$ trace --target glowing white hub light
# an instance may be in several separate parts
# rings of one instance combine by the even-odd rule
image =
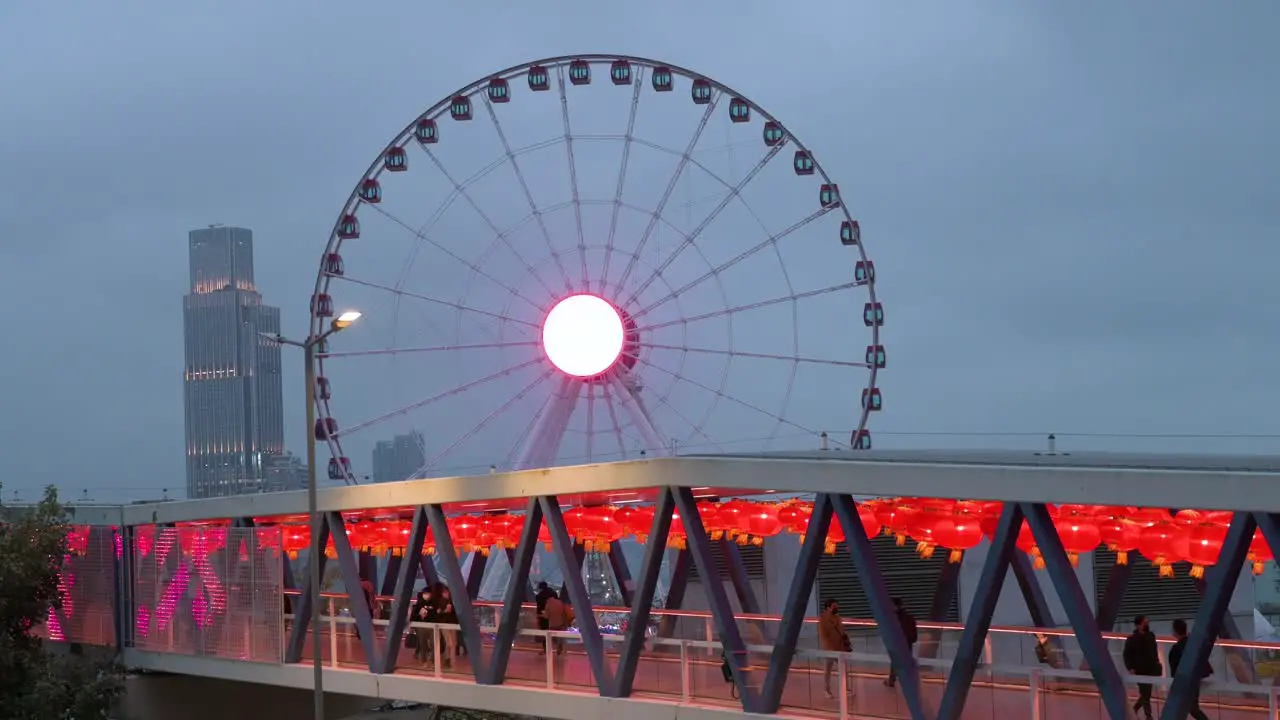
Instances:
[[[544,352],[556,368],[572,377],[587,378],[597,376],[612,367],[622,353],[624,341],[623,321],[618,311],[609,302],[598,296],[589,294],[576,294],[560,300],[547,315],[542,328],[542,341]]]

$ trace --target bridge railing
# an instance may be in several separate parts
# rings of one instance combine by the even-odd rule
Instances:
[[[862,715],[904,719],[910,716],[899,692],[883,685],[889,671],[889,658],[882,653],[855,650],[844,654],[800,647],[784,686],[782,713],[847,718]],[[1092,675],[1086,670],[1012,661],[985,663],[976,674],[965,710],[965,718],[1027,717],[1042,720],[1089,720],[1107,718]],[[649,636],[636,671],[633,696],[676,703],[738,706],[731,687],[721,676],[721,644],[714,640]],[[524,626],[514,641],[505,681],[508,685],[595,693],[596,680],[576,632],[553,632]],[[413,622],[409,627],[423,651],[401,650],[395,673],[449,681],[474,682],[470,655],[449,655],[461,637],[459,626]],[[1220,675],[1204,684],[1200,702],[1218,719],[1280,717],[1276,686],[1266,684],[1233,682]],[[327,601],[321,624],[324,663],[331,668],[367,668],[367,661],[352,618],[341,615],[337,597]],[[936,708],[941,697],[951,658],[919,658],[925,701]],[[748,645],[748,683],[757,687],[763,683],[773,645],[753,643]],[[1132,696],[1136,696],[1138,683],[1154,685],[1157,712],[1172,678],[1124,677]],[[482,622],[483,647],[466,649],[488,664],[492,656],[496,624]],[[605,649],[613,664],[617,662],[623,635],[605,634]],[[388,621],[375,621],[376,632],[385,643]]]

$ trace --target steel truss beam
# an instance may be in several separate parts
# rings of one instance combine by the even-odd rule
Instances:
[[[945,622],[952,602],[956,597],[962,563],[946,562],[943,566],[935,586],[928,619],[933,622]],[[927,630],[922,633],[922,638],[916,654],[922,658],[936,658],[944,632],[940,630]]]
[[[1119,612],[1132,575],[1132,565],[1128,563],[1122,565],[1118,563],[1111,568],[1103,595],[1098,604],[1097,613],[1097,620],[1100,630],[1104,632],[1113,632],[1117,621]]]
[[[370,671],[377,673],[380,669],[382,656],[379,651],[378,640],[374,631],[372,610],[363,591],[359,557],[350,544],[345,523],[340,512],[326,513],[326,519],[333,542],[342,581],[348,597],[348,606],[355,621],[357,633]]]
[[[738,688],[744,711],[750,713],[759,712],[759,697],[754,687],[749,684],[747,675],[749,662],[747,651],[722,582],[718,580],[719,576],[711,548],[711,543],[706,532],[691,489],[686,487],[677,487],[668,489],[674,495],[675,505],[684,526],[688,551],[698,569],[707,597],[709,607],[735,684]]]
[[[623,599],[624,604],[631,608],[634,595],[633,579],[628,564],[619,544],[615,542],[611,544],[607,554],[614,580]]]
[[[299,601],[294,608],[294,622],[286,648],[285,663],[296,663],[301,662],[311,616],[312,603],[321,601],[312,596],[309,582],[299,597]],[[322,519],[318,524],[319,532],[310,544],[309,554],[313,556],[309,561],[317,563],[317,572],[323,577],[327,559],[323,549],[327,546],[330,533],[328,523]]]
[[[674,497],[669,489],[663,488],[656,500],[654,518],[646,544],[640,579],[630,603],[629,630],[625,636],[616,670],[616,678],[612,697],[627,697],[631,694],[640,656],[643,651],[647,628],[665,554],[674,505]]]
[[[1097,684],[1103,705],[1114,720],[1121,720],[1128,716],[1127,691],[1114,662],[1109,653],[1093,612],[1076,576],[1075,569],[1071,564],[1046,506],[1040,503],[1024,503],[1021,508],[1044,561],[1047,572],[1055,588],[1075,632],[1083,655]]]
[[[1173,676],[1173,681],[1161,716],[1161,720],[1181,720],[1187,716],[1192,700],[1198,693],[1201,671],[1208,662],[1215,640],[1221,631],[1224,614],[1228,611],[1230,600],[1236,585],[1235,580],[1246,558],[1258,521],[1252,512],[1235,512],[1217,561],[1211,571],[1212,575],[1199,608],[1179,665]],[[1264,519],[1264,536],[1270,528],[1272,536],[1276,534],[1274,515]]]
[[[424,558],[422,551],[429,523],[425,511],[421,506],[414,509],[410,533],[404,555],[397,567],[387,638],[380,665],[374,672],[391,673],[396,669],[401,640],[410,619],[408,614],[413,602],[413,589],[419,568]],[[391,569],[389,565],[388,576]]]
[[[516,549],[511,555],[511,573],[505,593],[494,649],[487,673],[483,678],[477,673],[477,681],[485,684],[500,684],[504,682],[511,650],[519,628],[522,605],[529,588],[530,569],[538,548],[538,536],[543,518],[541,503],[536,499],[531,499],[527,504],[520,538]]]
[[[829,499],[845,533],[847,543],[860,583],[865,590],[879,633],[901,682],[904,699],[913,720],[924,720],[929,716],[921,691],[919,668],[889,595],[885,583],[858,515],[856,503],[850,495],[832,494]]]
[[[688,585],[689,567],[691,560],[689,553],[684,550],[677,550],[675,554],[670,583],[664,607],[667,610],[677,610],[682,608],[684,596]],[[679,618],[674,615],[667,614],[662,616],[659,622],[657,634],[662,638],[670,638],[674,631]]]
[[[608,695],[615,687],[613,674],[608,667],[603,641],[582,575],[582,564],[574,542],[568,534],[558,500],[555,496],[545,496],[538,499],[552,540],[553,552],[560,567],[569,596],[571,605],[577,617],[580,638],[585,648],[597,687],[601,695]]]
[[[480,628],[468,593],[467,582],[464,578],[443,508],[438,505],[427,505],[424,510],[436,542],[436,555],[441,561],[442,578],[449,589],[453,606],[459,620],[463,641],[468,649],[468,656],[475,678],[485,677],[485,666]]]
[[[760,696],[760,713],[777,713],[780,707],[782,695],[804,622],[833,513],[833,508],[828,496],[820,494],[816,497],[795,571],[782,612],[782,619]]]
[[[1023,519],[1021,507],[1015,503],[1007,503],[1003,509],[989,548],[947,680],[937,715],[938,720],[957,720],[961,717],[984,646],[990,625],[1010,562],[1016,550],[1016,541]]]

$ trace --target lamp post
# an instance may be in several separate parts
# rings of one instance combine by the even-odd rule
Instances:
[[[323,669],[320,627],[321,579],[319,567],[319,558],[324,549],[320,545],[320,517],[317,506],[316,443],[315,425],[316,403],[316,380],[314,362],[315,350],[331,335],[347,328],[362,316],[359,311],[346,311],[333,320],[329,329],[323,333],[310,335],[306,340],[301,342],[290,340],[278,334],[263,334],[275,342],[302,348],[304,352],[305,370],[305,386],[308,487],[308,509],[311,535],[310,562],[310,593],[311,597],[309,622],[312,638],[314,696],[314,708],[315,720],[324,720]]]

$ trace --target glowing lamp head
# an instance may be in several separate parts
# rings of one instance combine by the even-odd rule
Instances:
[[[607,371],[617,362],[624,348],[624,329],[622,317],[613,305],[599,296],[588,294],[577,294],[561,299],[548,314],[542,327],[542,343],[544,352],[555,367],[569,376],[579,378],[591,378]]]

